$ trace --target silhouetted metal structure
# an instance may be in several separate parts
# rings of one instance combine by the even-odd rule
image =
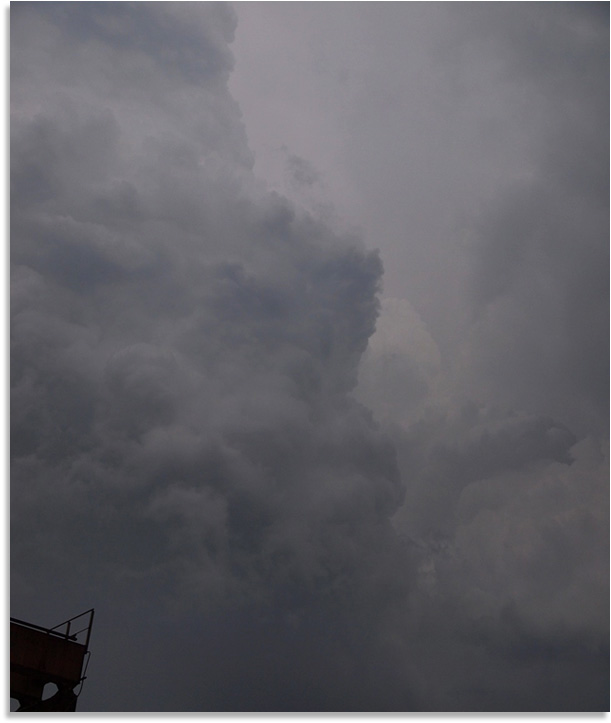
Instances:
[[[18,710],[23,712],[54,711],[76,711],[77,696],[74,690],[85,678],[83,667],[89,644],[94,613],[92,608],[52,628],[46,628],[13,618],[10,619],[10,697],[18,700],[20,705]],[[53,696],[45,700],[42,699],[44,687],[48,683],[56,684],[58,690]]]

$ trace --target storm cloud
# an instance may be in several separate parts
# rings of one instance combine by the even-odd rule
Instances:
[[[370,31],[378,44],[410,20],[437,39],[434,52],[421,40],[421,67],[430,67],[434,99],[424,109],[448,143],[441,89],[458,93],[477,66],[494,68],[479,81],[487,89],[499,82],[501,103],[518,98],[515,122],[528,128],[529,168],[514,166],[481,204],[454,210],[467,237],[456,272],[446,260],[428,281],[448,280],[438,298],[421,280],[450,242],[428,251],[416,243],[396,246],[415,263],[413,296],[398,283],[389,231],[405,220],[392,216],[399,165],[387,158],[390,177],[379,234],[372,233],[376,197],[363,194],[362,217],[345,212],[384,166],[368,160],[378,147],[382,161],[397,138],[403,105],[391,101],[384,131],[373,107],[391,91],[377,84],[382,71],[365,63],[335,74],[354,55],[349,41],[305,43],[320,54],[324,91],[313,95],[279,35],[270,35],[278,85],[261,96],[260,112],[273,117],[278,137],[269,153],[283,164],[282,185],[266,174],[266,151],[239,108],[247,51],[236,40],[243,14],[252,33],[268,13],[281,25],[291,6],[188,3],[21,3],[11,8],[11,615],[49,626],[95,606],[92,661],[79,703],[80,711],[394,711],[606,710],[608,703],[608,278],[608,20],[598,4],[446,8],[386,7]],[[340,152],[322,169],[297,146],[280,109],[292,72],[312,107],[326,109],[348,140],[369,135],[373,144],[352,156],[359,177],[334,207]],[[299,5],[296,13],[313,20],[327,13],[329,35],[340,22],[362,40],[372,7]],[[326,94],[334,82],[347,109],[339,115]],[[249,71],[263,78],[267,60],[258,55]],[[383,285],[385,259],[391,260],[391,289]],[[403,51],[391,43],[380,68]],[[444,318],[449,293],[461,290]],[[431,215],[430,240],[440,231]],[[310,124],[312,144],[321,125]]]

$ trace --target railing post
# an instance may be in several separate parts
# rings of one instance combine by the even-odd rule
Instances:
[[[93,608],[89,611],[90,613],[89,624],[87,634],[85,645],[86,650],[90,649],[89,648],[89,642],[91,633],[94,614],[94,610]]]

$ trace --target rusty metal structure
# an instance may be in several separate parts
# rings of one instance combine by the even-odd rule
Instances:
[[[46,628],[14,618],[10,618],[10,697],[16,699],[20,706],[18,711],[29,712],[58,711],[75,711],[78,695],[74,689],[84,681],[89,655],[89,645],[94,613],[93,608],[51,628]],[[48,683],[54,683],[58,691],[52,696],[43,700],[43,692]]]

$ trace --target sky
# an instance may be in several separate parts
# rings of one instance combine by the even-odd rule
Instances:
[[[597,712],[609,710],[609,8],[607,3],[313,3],[13,2],[10,7],[10,526],[10,615],[49,627],[94,606],[91,659],[78,704],[79,712]]]

